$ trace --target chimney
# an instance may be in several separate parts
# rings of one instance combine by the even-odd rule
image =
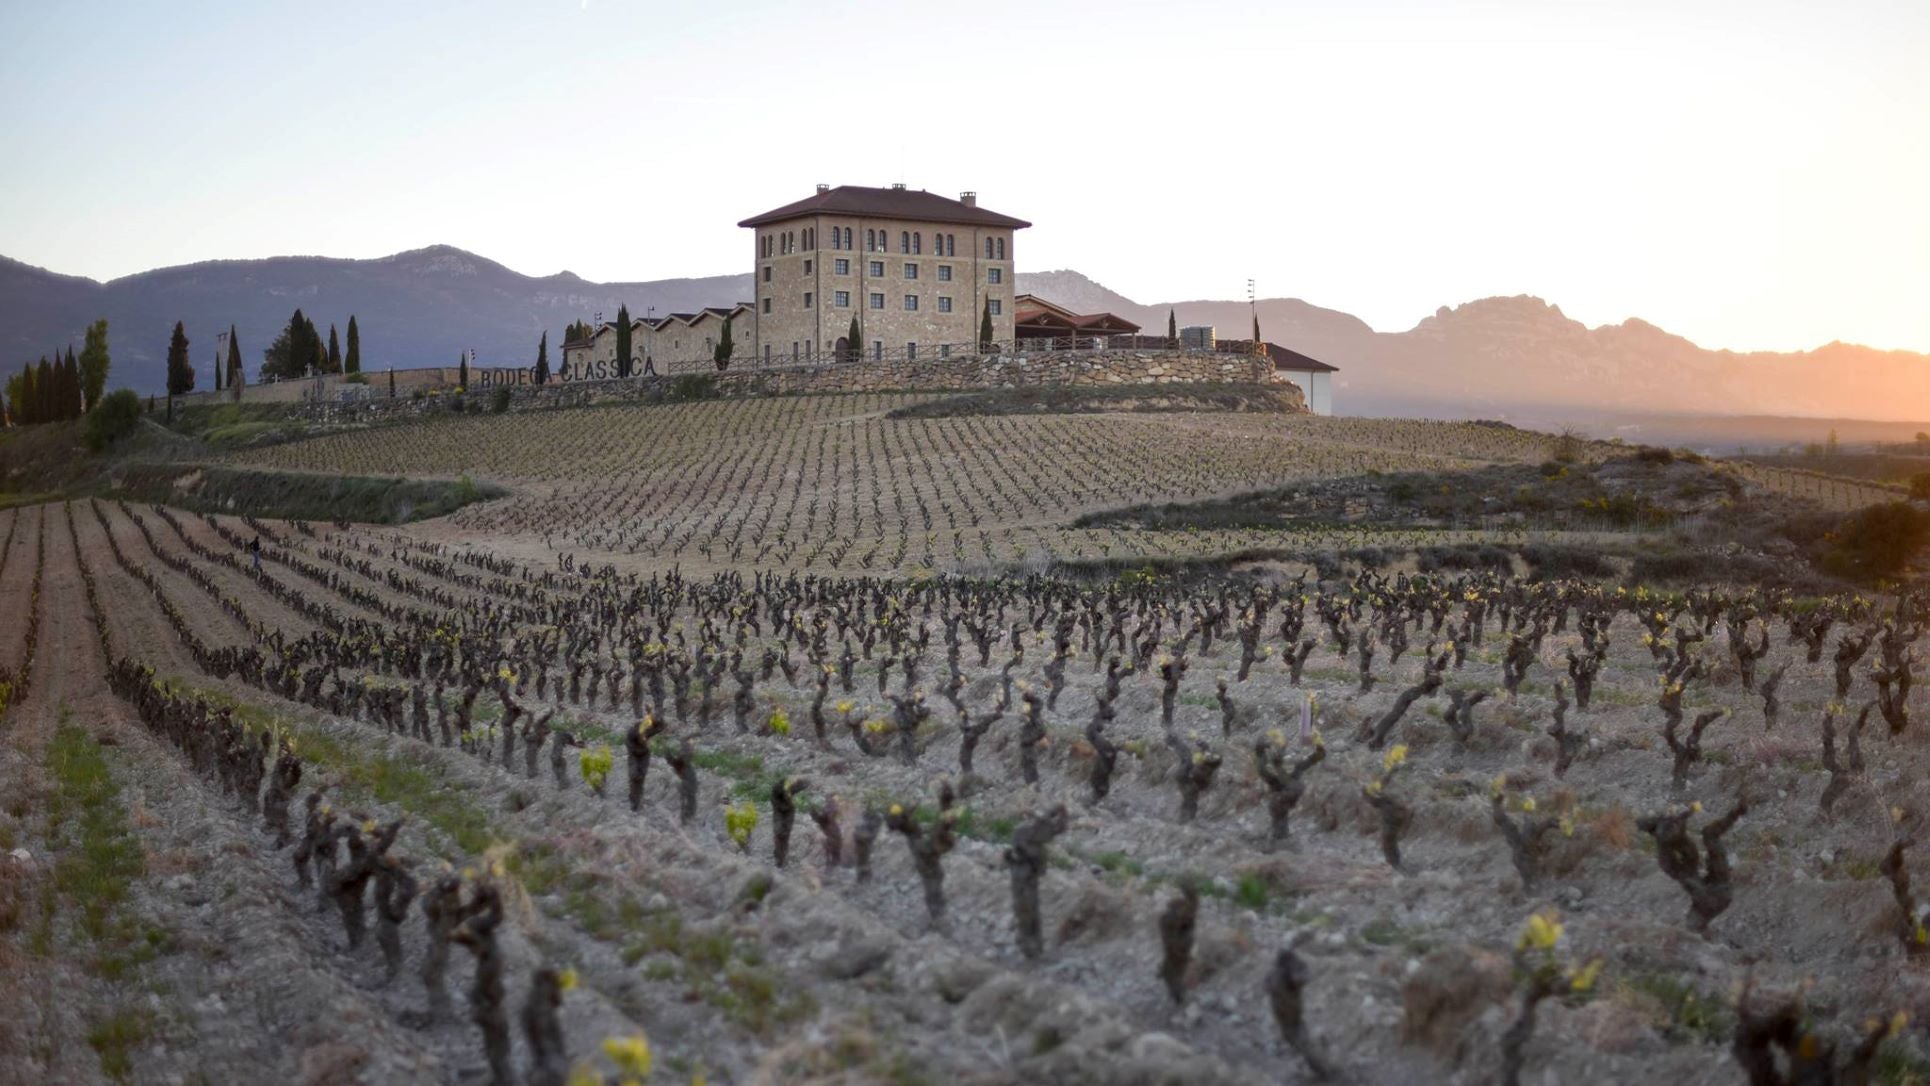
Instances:
[[[976,191],[965,191],[960,193],[959,198],[959,202],[965,206],[974,208],[978,205],[976,204]]]
[[[829,191],[830,187],[828,184],[822,183],[816,184],[816,192],[821,195]]]
[[[906,184],[902,182],[897,182],[890,186],[893,191],[904,191],[906,188]]]

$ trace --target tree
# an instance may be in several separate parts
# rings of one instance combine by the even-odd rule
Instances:
[[[21,373],[9,378],[7,385],[10,424],[15,426],[28,425],[38,421],[36,410],[35,370],[32,363],[24,363]]]
[[[989,297],[984,304],[979,334],[979,338],[982,351],[989,352],[993,341],[994,331],[990,307]]]
[[[167,359],[168,420],[172,421],[172,397],[190,392],[194,386],[194,372],[188,351],[189,345],[182,322],[177,321],[172,334]]]
[[[351,315],[347,324],[344,368],[345,373],[361,373],[361,361],[358,324],[355,316]]]
[[[395,373],[392,366],[388,372],[388,390],[389,398],[393,399],[396,395]]]
[[[336,327],[331,323],[327,342],[325,372],[330,373],[343,373],[343,359],[338,339]]]
[[[1256,357],[1264,354],[1263,342],[1261,338],[1260,327],[1256,311],[1253,316],[1253,352]]]
[[[318,339],[313,323],[297,307],[287,325],[264,353],[263,378],[289,379],[304,376],[315,360],[318,353],[325,353]]]
[[[728,368],[734,349],[732,329],[734,316],[726,315],[720,337],[714,352],[714,361],[718,370],[722,371]]]
[[[231,398],[238,402],[241,390],[245,383],[245,376],[235,327],[232,323],[228,339],[227,384],[231,394]]]
[[[111,364],[107,340],[108,322],[103,317],[90,324],[86,330],[84,344],[79,360],[86,408],[91,411],[100,401]]]
[[[588,322],[579,319],[571,322],[566,328],[564,341],[565,345],[586,341],[592,337],[594,330]]]
[[[1176,311],[1169,308],[1168,335],[1169,347],[1177,348],[1178,343],[1178,333],[1176,319]]]
[[[60,367],[60,384],[59,417],[64,420],[78,418],[83,414],[83,384],[77,358],[70,345]]]
[[[213,390],[218,393],[223,390],[223,375],[225,368],[225,362],[217,349],[217,356],[213,368]]]
[[[89,414],[83,426],[83,439],[91,450],[99,452],[138,427],[141,415],[141,402],[137,394],[129,389],[120,389],[104,397]]]
[[[632,328],[626,306],[620,306],[616,326],[616,360],[618,377],[629,377],[631,368]]]
[[[35,374],[34,389],[34,422],[52,422],[56,417],[54,412],[55,396],[53,368],[44,356],[39,361]]]
[[[547,354],[547,333],[545,329],[539,342],[539,351],[533,377],[533,383],[539,386],[547,383],[550,372]]]
[[[862,356],[862,333],[858,318],[854,315],[851,319],[848,334],[847,361],[858,361]]]
[[[464,352],[461,357],[459,364],[459,388],[466,391],[469,379],[468,353]]]
[[[1839,443],[1837,431],[1833,428],[1828,433],[1826,441],[1825,450],[1826,455],[1831,458],[1835,458],[1839,452]]]

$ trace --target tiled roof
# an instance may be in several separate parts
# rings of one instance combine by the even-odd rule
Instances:
[[[834,214],[1016,229],[1030,227],[1029,222],[924,191],[899,188],[876,188],[846,185],[828,189],[807,198],[740,221],[739,227],[752,227],[817,214]]]

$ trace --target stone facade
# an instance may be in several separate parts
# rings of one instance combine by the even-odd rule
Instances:
[[[821,352],[837,350],[854,317],[859,321],[863,356],[907,358],[922,351],[937,355],[943,347],[967,349],[977,341],[984,307],[991,301],[994,341],[1012,340],[1015,289],[1013,231],[952,224],[825,215],[759,228],[754,237],[757,299],[754,321],[757,358],[776,364],[809,361]],[[854,249],[831,248],[832,230],[851,231]],[[804,249],[799,238],[816,239],[817,248]],[[988,240],[995,256],[984,257]]]
[[[632,361],[635,374],[642,374],[648,365],[660,373],[679,373],[714,369],[714,353],[727,317],[731,322],[733,363],[747,363],[754,357],[752,305],[744,303],[732,308],[716,307],[693,314],[680,314],[650,319],[632,318]],[[561,363],[573,380],[607,379],[616,375],[616,326],[608,322],[596,330],[588,340],[564,344]]]
[[[1300,388],[1276,380],[1269,363],[1244,356],[1198,352],[1108,350],[922,359],[915,362],[864,362],[723,372],[706,375],[699,386],[679,386],[690,379],[665,376],[619,380],[556,382],[546,386],[508,386],[510,411],[641,401],[658,402],[688,394],[745,395],[814,394],[917,390],[979,390],[1040,385],[1101,386],[1213,383],[1267,384],[1299,411],[1307,409]],[[351,423],[411,418],[461,410],[490,411],[493,392],[474,388],[465,396],[447,395],[299,405],[298,415],[316,421]]]
[[[910,361],[978,351],[982,317],[990,310],[993,342],[1011,342],[1015,315],[1015,232],[1030,223],[978,207],[974,193],[962,193],[957,200],[899,185],[886,189],[821,185],[814,196],[739,223],[752,229],[754,287],[753,356],[760,365],[803,364],[822,356]],[[847,342],[854,318],[859,327],[858,343]]]

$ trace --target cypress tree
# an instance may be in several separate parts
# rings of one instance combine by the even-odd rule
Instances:
[[[238,401],[245,379],[235,326],[232,323],[228,340],[229,349],[227,361],[227,385],[234,400]]]
[[[358,324],[355,316],[351,315],[347,324],[344,364],[344,370],[348,373],[361,373],[361,362]]]
[[[343,360],[336,327],[331,323],[327,341],[325,373],[343,373]]]
[[[213,390],[217,392],[223,391],[223,371],[226,369],[224,360],[218,357],[213,367]]]
[[[862,333],[858,318],[854,315],[851,319],[847,340],[847,361],[858,361],[862,356]]]
[[[469,378],[468,355],[465,351],[461,357],[459,365],[459,388],[466,392]]]
[[[74,350],[70,344],[61,369],[61,395],[60,410],[62,419],[74,419],[83,414],[83,386],[80,370]]]
[[[1253,317],[1253,354],[1257,357],[1262,356],[1265,352],[1260,332],[1260,327],[1256,311]]]
[[[86,331],[84,344],[79,360],[83,383],[83,391],[86,409],[91,411],[100,401],[111,365],[107,340],[108,322],[103,318],[90,323]]]
[[[626,377],[630,375],[632,340],[632,328],[626,305],[620,306],[617,318],[615,343],[617,360],[617,377]]]
[[[549,365],[547,357],[547,333],[545,329],[539,341],[539,351],[533,378],[534,384],[540,386],[547,383],[549,375]]]
[[[392,366],[388,372],[388,388],[389,398],[394,399],[396,394],[395,375]]]
[[[35,382],[35,422],[54,421],[57,417],[55,413],[55,378],[53,368],[44,356],[39,361]]]
[[[990,352],[994,333],[989,297],[984,304],[979,336],[981,345],[981,351]]]
[[[172,397],[190,392],[194,386],[194,373],[188,351],[189,341],[186,336],[183,322],[177,321],[172,334],[167,359],[168,420],[172,421]]]
[[[1178,345],[1178,334],[1175,310],[1169,308],[1168,336],[1169,344],[1169,348],[1176,348]]]
[[[714,352],[714,362],[720,371],[727,369],[730,363],[734,348],[732,333],[733,316],[726,315],[720,337]]]

